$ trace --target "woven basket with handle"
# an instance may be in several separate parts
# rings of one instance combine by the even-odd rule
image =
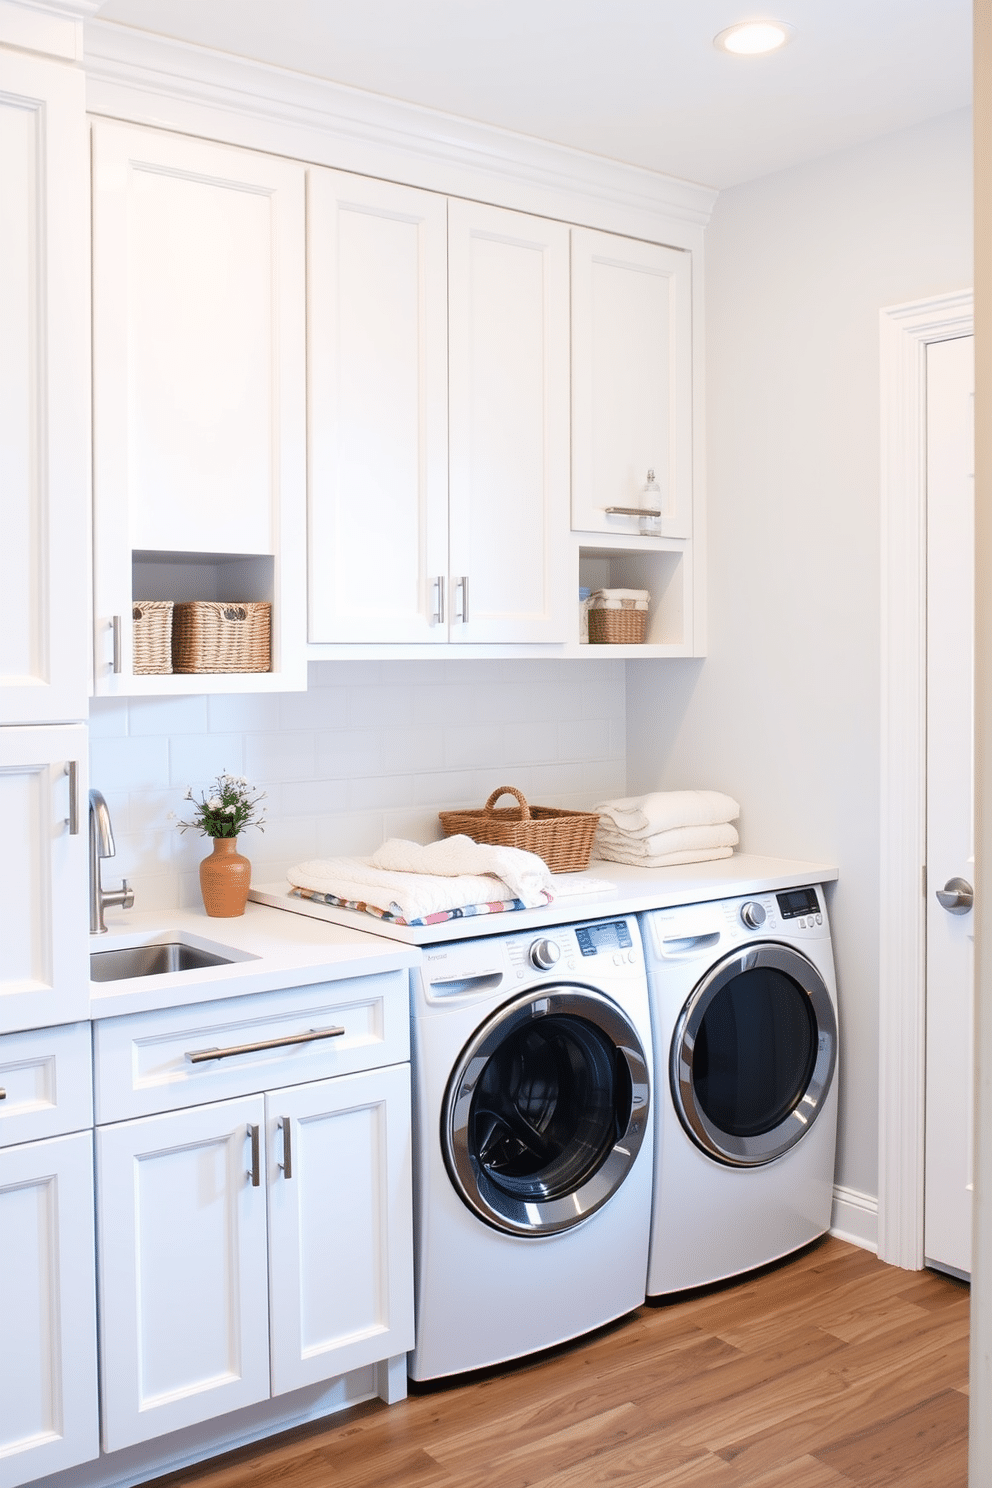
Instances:
[[[539,855],[552,871],[561,873],[584,870],[588,862],[599,818],[597,814],[529,805],[522,793],[512,786],[503,786],[493,791],[482,809],[442,811],[439,816],[445,837],[462,833],[481,843],[518,848]],[[513,795],[519,803],[515,806],[496,809],[495,804],[503,794]]]
[[[173,629],[173,668],[176,673],[266,672],[270,670],[270,645],[271,605],[266,602],[238,602],[197,601],[178,603],[174,606]]]
[[[173,602],[135,600],[132,607],[133,631],[133,672],[138,675],[145,674],[168,674],[172,672],[172,636]]]

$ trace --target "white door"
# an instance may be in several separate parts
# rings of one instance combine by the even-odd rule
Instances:
[[[485,205],[453,200],[449,202],[449,638],[456,642],[564,641],[571,638],[577,596],[566,593],[569,474],[569,228],[563,224]]]
[[[4,524],[0,548],[0,723],[44,723],[86,717],[89,673],[86,614],[88,610],[89,294],[88,142],[85,109],[85,75],[77,68],[0,49],[0,505]]]
[[[308,176],[309,440],[310,641],[320,642],[427,642],[447,640],[442,600],[447,567],[447,289],[446,200],[442,195],[313,167]]]
[[[588,532],[639,533],[642,520],[617,509],[650,507],[661,512],[653,531],[662,537],[692,537],[691,256],[688,252],[586,229],[571,229],[572,372],[572,527]],[[649,472],[653,473],[656,495],[645,492]]]
[[[0,1488],[10,1488],[93,1459],[99,1455],[96,1322],[94,1272],[92,1135],[88,1131],[0,1150],[0,1482]]]
[[[97,1128],[97,1187],[103,1447],[108,1453],[262,1400],[269,1397],[264,1098],[258,1095]]]
[[[306,490],[305,366],[305,167],[296,162],[153,130],[99,120],[93,128],[94,534],[95,684],[98,694],[127,691],[130,670],[132,599],[270,600],[273,604],[273,672],[284,672],[295,659],[305,675],[305,512]],[[218,569],[214,592],[131,593],[134,554],[156,555],[163,564],[194,554],[201,570]],[[249,555],[266,575],[266,592],[244,593],[227,586],[246,582],[238,563]],[[121,629],[117,657],[112,642],[115,616]],[[188,564],[180,582],[193,583]]]
[[[43,728],[17,727],[0,729],[0,821],[3,825],[3,851],[0,855],[0,1028],[11,1031],[72,1022],[89,1017],[87,798],[87,729],[82,724]]]
[[[403,1353],[414,1346],[409,1064],[403,1064],[269,1093],[266,1098],[269,1146],[270,1318],[273,1396]]]
[[[927,1263],[967,1276],[971,1270],[974,918],[969,901],[974,880],[973,705],[974,559],[974,348],[972,336],[931,344],[927,351],[927,934],[926,1123],[924,1252]]]

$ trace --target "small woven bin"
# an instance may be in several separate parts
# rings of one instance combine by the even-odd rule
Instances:
[[[133,629],[133,658],[132,669],[135,674],[169,674],[173,670],[172,653],[173,601],[147,601],[133,601],[132,611]]]
[[[481,810],[441,811],[439,817],[445,837],[463,833],[477,842],[500,846],[510,846],[534,853],[543,859],[552,872],[562,873],[582,871],[587,866],[599,817],[596,813],[577,812],[529,805],[522,793],[507,785],[494,790]],[[494,804],[504,794],[515,796],[518,806],[496,809]]]
[[[271,604],[261,602],[236,602],[197,601],[176,604],[174,608],[172,658],[173,670],[177,673],[210,673],[269,672],[271,662]]]
[[[622,591],[600,590],[592,595],[588,612],[589,644],[644,644],[650,597],[647,591]]]

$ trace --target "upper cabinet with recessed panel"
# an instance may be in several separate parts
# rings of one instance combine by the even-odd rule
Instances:
[[[95,684],[97,693],[305,687],[305,169],[300,163],[163,132],[99,121],[93,129],[94,513]],[[170,676],[169,646],[151,655],[152,675],[142,673],[149,657],[134,652],[141,601],[224,602],[218,623],[236,633],[244,602],[272,604],[271,654],[260,664],[223,641],[196,654],[196,673]]]
[[[691,255],[685,251],[581,228],[573,228],[571,264],[572,330],[572,528],[582,532],[618,535],[642,532],[664,538],[690,539],[693,534],[691,286]]]

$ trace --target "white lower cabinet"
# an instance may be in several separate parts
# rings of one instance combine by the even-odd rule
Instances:
[[[0,1149],[0,1488],[10,1488],[91,1460],[99,1453],[94,1272],[92,1134],[86,1131]]]
[[[115,1050],[145,1049],[171,1070],[172,1043],[198,1053],[208,1026],[214,1059],[191,1066],[201,1072],[200,1103],[97,1127],[97,1219],[100,1289],[103,1450],[108,1453],[405,1353],[413,1344],[410,1102],[405,976],[391,974],[233,1000],[228,1012],[221,1003],[116,1019],[97,1027],[98,1087],[119,1071]],[[209,1100],[232,1082],[260,1082],[257,1029],[246,1018],[257,999],[268,1089]],[[403,1061],[338,1074],[352,1062],[385,1058]],[[116,1109],[148,1094],[123,1092],[119,1082]],[[300,1042],[295,1023],[314,1031],[315,1043]],[[336,997],[334,1039],[324,1024]],[[98,1088],[100,1110],[112,1108],[107,1093]],[[374,1038],[366,1026],[364,1008],[374,1013]]]

